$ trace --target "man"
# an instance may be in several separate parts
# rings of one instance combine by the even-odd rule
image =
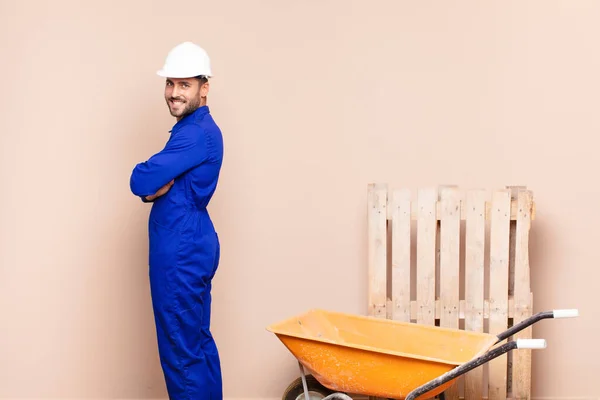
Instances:
[[[152,302],[156,325],[159,354],[170,399],[203,400],[222,400],[222,382],[219,355],[210,330],[211,298],[211,283],[219,264],[220,252],[219,239],[207,210],[207,206],[216,188],[223,159],[223,141],[221,132],[212,117],[206,104],[209,90],[208,78],[212,77],[209,57],[203,49],[191,42],[185,42],[173,48],[168,54],[163,69],[157,72],[166,82],[164,96],[170,112],[177,121],[170,132],[170,136],[163,150],[134,167],[130,180],[131,191],[145,202],[153,202],[149,220],[149,272]]]

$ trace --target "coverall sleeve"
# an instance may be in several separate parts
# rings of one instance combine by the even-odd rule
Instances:
[[[208,156],[204,130],[196,126],[191,125],[183,128],[174,134],[167,143],[164,149],[150,158],[146,161],[138,164],[134,167],[130,179],[130,188],[133,194],[140,197],[144,200],[145,196],[153,195],[163,186],[183,173],[205,161]]]

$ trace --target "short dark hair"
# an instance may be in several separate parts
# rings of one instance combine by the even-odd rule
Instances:
[[[201,85],[207,82],[208,82],[208,78],[206,76],[202,75],[198,75],[198,76],[193,77],[199,80]]]

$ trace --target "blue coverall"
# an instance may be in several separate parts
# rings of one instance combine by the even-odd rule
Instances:
[[[131,191],[145,202],[145,196],[154,194],[163,186],[174,179],[174,184],[166,194],[154,200],[149,218],[149,274],[152,303],[155,319],[159,355],[170,399],[201,400],[222,400],[222,380],[219,354],[210,330],[211,300],[211,283],[217,269],[220,257],[220,246],[219,239],[207,210],[207,206],[217,186],[223,157],[223,141],[221,131],[211,116],[208,106],[203,106],[176,123],[163,150],[151,157],[148,161],[137,164],[133,170],[130,180]]]

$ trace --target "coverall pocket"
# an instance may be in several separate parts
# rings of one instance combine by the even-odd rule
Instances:
[[[158,284],[169,290],[173,288],[178,259],[178,250],[180,246],[181,238],[181,233],[171,230],[151,221],[150,225],[149,240],[149,259],[151,278]]]

